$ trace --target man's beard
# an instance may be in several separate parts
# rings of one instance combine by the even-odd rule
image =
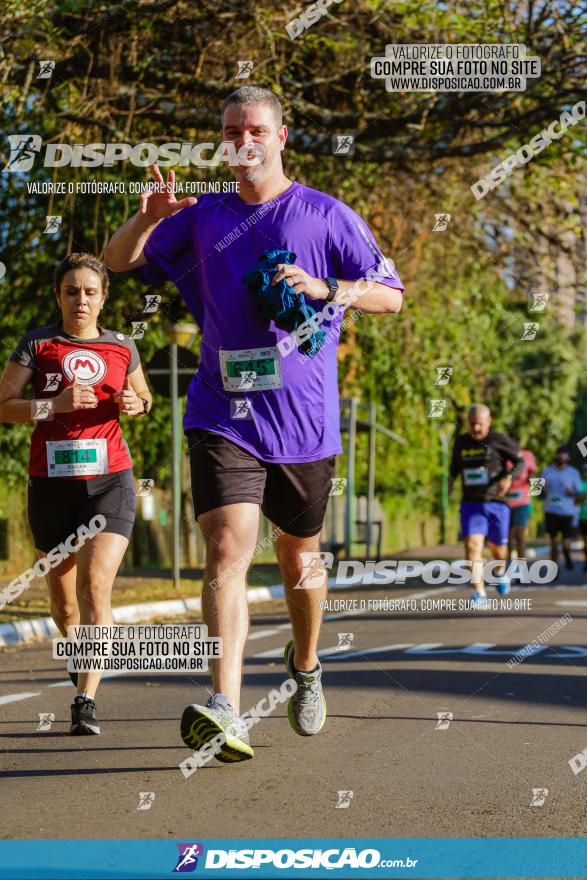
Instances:
[[[263,162],[261,165],[255,166],[243,166],[240,176],[242,180],[251,183],[257,183],[262,181],[267,176],[268,168]]]
[[[264,152],[262,160],[259,164],[251,165],[240,165],[241,170],[238,176],[244,182],[255,184],[261,182],[270,176],[272,170],[275,163],[275,156],[271,157]]]

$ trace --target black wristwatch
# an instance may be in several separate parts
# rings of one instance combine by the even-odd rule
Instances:
[[[336,294],[339,288],[339,282],[334,278],[329,276],[324,279],[325,282],[329,288],[329,292],[326,298],[326,301],[329,302],[333,301]]]
[[[149,404],[148,400],[145,398],[140,397],[143,402],[143,411],[138,413],[138,415],[144,415],[148,414],[149,410],[148,408]]]

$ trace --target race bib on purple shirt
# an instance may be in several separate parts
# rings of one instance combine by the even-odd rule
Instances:
[[[266,250],[283,249],[296,253],[296,263],[314,277],[355,281],[370,275],[383,284],[403,290],[403,285],[390,261],[386,262],[368,227],[354,211],[335,198],[295,182],[284,193],[261,205],[248,205],[236,193],[200,196],[198,203],[161,222],[151,234],[144,251],[149,264],[136,271],[146,284],[172,280],[202,330],[201,363],[188,391],[183,429],[202,428],[219,433],[266,461],[283,463],[319,460],[341,452],[336,352],[344,310],[333,315],[330,308],[321,316],[326,302],[307,300],[323,320],[319,327],[327,332],[326,342],[316,357],[308,358],[295,347],[277,344],[289,335],[259,313],[242,280]],[[265,368],[261,358],[247,370],[235,365],[221,353],[278,348],[280,378],[259,379]],[[235,399],[248,401],[249,419],[233,418]],[[230,371],[253,374],[253,385],[249,387]],[[354,306],[360,308],[360,291],[367,287],[361,284]]]

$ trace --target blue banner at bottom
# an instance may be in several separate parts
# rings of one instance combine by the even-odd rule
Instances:
[[[269,880],[317,878],[411,878],[417,880],[428,878],[568,878],[587,878],[587,838],[488,838],[324,839],[195,839],[190,840],[28,840],[0,841],[0,880],[157,880],[185,875],[194,878],[235,878],[252,876]]]

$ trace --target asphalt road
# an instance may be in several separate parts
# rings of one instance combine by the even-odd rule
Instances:
[[[67,735],[73,689],[58,662],[51,659],[50,642],[5,649],[0,654],[0,825],[2,838],[137,838],[276,837],[585,836],[587,769],[575,775],[568,762],[587,746],[585,668],[587,659],[587,578],[577,564],[566,586],[514,589],[510,598],[532,600],[526,611],[452,612],[424,611],[327,613],[321,639],[329,717],[321,735],[301,739],[290,729],[283,705],[252,731],[255,759],[235,766],[212,762],[185,780],[177,766],[189,753],[179,738],[178,721],[185,703],[206,701],[207,675],[121,675],[104,681],[97,696],[102,735],[78,739]],[[285,678],[280,655],[290,632],[283,603],[273,603],[254,613],[246,655],[242,710],[254,705]],[[364,588],[331,593],[331,599],[463,598],[467,591],[418,585],[400,589]],[[540,642],[540,652],[510,669],[506,661],[534,638]],[[539,635],[567,612],[572,618],[555,637],[541,644]],[[39,713],[55,713],[50,730],[39,732]],[[349,650],[337,650],[339,632],[354,633]],[[150,808],[138,810],[140,792],[155,793]],[[531,805],[534,789],[548,789],[543,805]],[[338,806],[338,791],[353,792],[349,804]],[[441,722],[437,713],[453,714]]]

